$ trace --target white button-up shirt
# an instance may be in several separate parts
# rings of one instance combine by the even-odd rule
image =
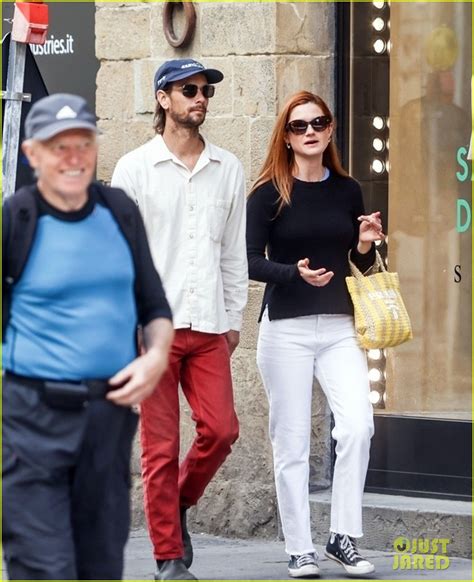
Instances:
[[[113,173],[112,186],[122,188],[137,202],[143,216],[155,265],[160,275],[172,309],[175,329],[188,328],[207,333],[224,333],[230,329],[240,331],[243,311],[247,301],[248,273],[245,240],[245,184],[242,164],[234,155],[204,140],[205,147],[194,169],[190,171],[167,147],[162,137],[158,135],[152,140],[121,158]]]

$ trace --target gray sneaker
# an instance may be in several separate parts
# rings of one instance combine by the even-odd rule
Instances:
[[[185,566],[182,559],[161,560],[157,560],[158,571],[154,578],[156,580],[198,580]]]
[[[315,577],[319,576],[320,572],[314,552],[300,555],[291,555],[288,565],[288,571],[290,576],[294,578],[311,577]]]

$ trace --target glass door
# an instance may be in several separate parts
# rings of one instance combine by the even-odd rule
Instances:
[[[472,4],[464,2],[365,2],[345,4],[339,8],[339,137],[346,165],[362,186],[368,211],[382,210],[388,241],[380,249],[390,269],[399,273],[403,296],[412,320],[414,340],[394,349],[368,351],[371,398],[376,414],[376,428],[367,483],[372,490],[465,498],[471,494],[472,358],[471,329],[472,314],[471,285],[472,278],[471,193],[472,174],[469,150],[472,129],[471,106]]]

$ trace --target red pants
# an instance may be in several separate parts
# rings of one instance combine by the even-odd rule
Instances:
[[[238,437],[238,422],[234,409],[229,353],[225,335],[208,334],[185,329],[176,330],[175,339],[171,349],[169,367],[153,394],[141,404],[142,467],[144,486],[145,510],[156,560],[175,559],[183,556],[180,521],[180,506],[188,507],[196,504],[208,484],[231,450],[231,446]],[[193,412],[192,417],[196,424],[196,437],[183,462],[179,466],[179,406],[178,385],[179,383]]]

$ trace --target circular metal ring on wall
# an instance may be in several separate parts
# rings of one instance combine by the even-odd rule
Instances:
[[[194,6],[192,2],[182,2],[166,1],[164,5],[163,18],[163,25],[164,33],[169,44],[175,48],[187,46],[191,41],[195,33],[196,19],[196,14]],[[183,31],[179,38],[177,37],[174,30],[173,20],[174,10],[179,7],[184,10],[185,26]]]

